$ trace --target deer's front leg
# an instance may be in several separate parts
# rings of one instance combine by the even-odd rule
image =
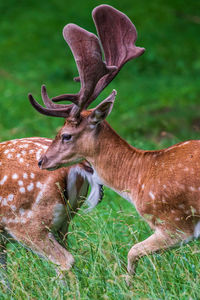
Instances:
[[[48,237],[51,245],[49,259],[58,264],[61,270],[66,271],[70,269],[74,263],[74,259],[71,253],[69,252],[59,244],[51,233],[49,233]]]
[[[15,228],[9,228],[8,231],[11,235],[15,236],[16,240],[22,243],[33,251],[57,265],[59,269],[63,271],[67,271],[71,268],[74,263],[74,259],[71,253],[70,253],[63,247],[58,243],[52,233],[42,227],[41,229],[36,227],[33,231],[33,227],[28,225],[27,223],[25,227],[23,223],[23,226],[19,226],[17,231]]]
[[[176,234],[171,232],[171,233],[157,229],[159,230],[156,230],[154,234],[153,234],[145,240],[141,242],[134,245],[130,250],[128,254],[128,264],[127,269],[130,274],[134,274],[135,270],[135,266],[137,262],[141,257],[146,255],[151,254],[157,251],[168,248],[175,245],[182,240],[181,236],[179,236]]]
[[[71,268],[74,263],[74,259],[72,255],[63,247],[58,243],[52,233],[47,233],[46,237],[41,240],[35,241],[35,245],[32,247],[35,248],[36,246],[36,251],[37,251],[42,254],[46,257],[52,262],[58,265],[59,269],[62,271],[67,271]]]

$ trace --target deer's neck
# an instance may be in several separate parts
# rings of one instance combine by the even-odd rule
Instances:
[[[131,202],[134,202],[135,197],[137,197],[139,190],[143,184],[145,177],[151,168],[151,161],[149,158],[150,152],[139,150],[131,146],[125,141],[111,128],[107,122],[104,122],[95,143],[94,152],[93,150],[92,157],[87,158],[92,165],[95,171],[96,178],[98,182],[107,186],[119,193],[122,196]]]

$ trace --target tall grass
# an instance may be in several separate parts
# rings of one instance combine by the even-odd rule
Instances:
[[[71,223],[68,239],[68,249],[74,255],[76,263],[70,274],[66,276],[64,285],[57,276],[53,265],[13,242],[8,245],[8,278],[11,284],[10,294],[1,286],[0,299],[182,299],[200,299],[200,242],[196,241],[158,254],[151,255],[141,259],[138,265],[136,276],[132,278],[130,288],[125,283],[125,269],[127,253],[132,245],[147,238],[152,232],[132,206],[107,188],[104,199],[94,211],[87,215],[81,210]],[[113,83],[99,97],[96,103],[108,95],[112,88],[117,88],[118,94],[114,109],[108,120],[115,130],[134,146],[144,149],[158,149],[186,139],[199,138],[200,132],[200,87],[199,83],[200,63],[200,2],[195,0],[141,1],[137,0],[133,1],[127,0],[121,1],[112,0],[104,2],[112,5],[126,13],[134,21],[139,33],[137,45],[145,47],[147,51],[143,56],[125,66]],[[79,86],[71,81],[77,75],[73,59],[62,37],[62,27],[69,22],[74,22],[95,33],[95,31],[90,14],[93,7],[101,3],[100,1],[60,0],[41,1],[37,0],[11,0],[0,2],[1,19],[0,24],[0,96],[0,141],[29,136],[39,136],[54,137],[58,127],[62,125],[62,120],[43,116],[34,111],[27,99],[28,91],[33,93],[40,100],[40,85],[45,82],[51,97],[64,92],[73,92],[78,90]]]

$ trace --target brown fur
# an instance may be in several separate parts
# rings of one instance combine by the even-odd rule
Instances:
[[[75,172],[71,180],[69,174],[73,167],[59,169],[52,172],[44,171],[40,170],[37,164],[38,157],[47,149],[52,140],[41,138],[25,138],[25,139],[9,141],[0,144],[0,229],[10,234],[13,238],[60,266],[61,270],[68,270],[74,262],[73,256],[56,241],[53,234],[55,232],[62,233],[62,239],[67,233],[69,223],[75,212],[80,206],[87,194],[88,184],[82,176]],[[69,179],[75,188],[75,198],[72,204],[68,205],[69,214],[63,209],[59,216],[59,208],[65,207],[63,192],[67,188]],[[84,165],[77,166],[84,171]],[[67,190],[70,198],[70,190]],[[86,186],[82,191],[83,184]],[[58,208],[58,216],[56,213]]]

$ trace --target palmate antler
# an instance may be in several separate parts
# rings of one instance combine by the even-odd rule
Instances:
[[[106,5],[100,5],[94,9],[92,14],[99,38],[95,35],[74,24],[69,24],[64,27],[63,34],[64,38],[70,47],[75,59],[79,73],[79,77],[74,79],[81,82],[81,87],[79,93],[75,94],[65,94],[52,98],[54,102],[65,100],[70,100],[73,104],[69,105],[62,105],[53,103],[48,97],[45,86],[42,86],[42,98],[45,105],[45,108],[38,104],[31,94],[29,94],[29,99],[34,108],[43,114],[52,116],[63,117],[69,117],[67,116],[77,117],[83,109],[87,109],[91,102],[95,100],[100,93],[114,78],[126,62],[143,54],[145,50],[144,48],[136,47],[135,44],[137,37],[136,29],[128,17],[124,14],[110,6]],[[102,59],[102,53],[100,43],[100,41],[104,52],[105,62]]]

